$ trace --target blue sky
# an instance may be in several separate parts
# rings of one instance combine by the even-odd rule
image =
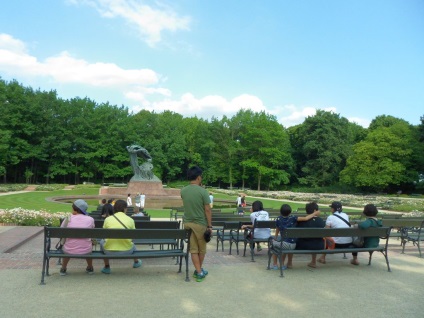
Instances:
[[[286,127],[298,124],[319,109],[330,110],[366,127],[377,115],[392,115],[417,125],[424,114],[424,1],[420,0],[237,0],[166,0],[162,1],[126,0],[16,0],[3,1],[0,12],[0,77],[5,80],[15,79],[24,85],[43,90],[56,90],[61,98],[88,97],[98,103],[108,102],[114,105],[124,105],[134,112],[144,109],[157,112],[170,110],[188,117],[195,116],[208,119],[225,115],[232,117],[239,109],[263,110],[277,117],[278,121]]]

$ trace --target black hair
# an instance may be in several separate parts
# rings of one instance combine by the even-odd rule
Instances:
[[[377,215],[378,211],[377,207],[373,204],[368,204],[364,206],[363,214],[369,217],[373,217]]]
[[[315,202],[309,202],[311,203],[307,203],[305,207],[307,214],[311,214],[320,209],[319,208],[319,207],[317,203]]]
[[[199,176],[201,176],[203,172],[201,168],[197,166],[192,166],[194,167],[189,168],[187,172],[187,178],[189,181],[193,181],[194,180]]]
[[[280,209],[280,214],[283,216],[288,216],[292,213],[292,209],[290,205],[286,204],[283,204]]]
[[[101,200],[102,204],[104,204],[108,201],[104,198]]]
[[[262,211],[263,209],[263,203],[261,201],[257,200],[252,203],[252,210],[253,212]]]
[[[74,204],[72,204],[72,206],[73,210],[80,214],[86,215],[85,214],[82,210],[81,210]]]
[[[105,204],[102,208],[101,215],[106,217],[114,214],[114,210],[113,206],[109,203]]]
[[[125,210],[127,207],[127,202],[123,200],[118,200],[115,202],[114,209],[114,213],[121,212],[125,212]]]

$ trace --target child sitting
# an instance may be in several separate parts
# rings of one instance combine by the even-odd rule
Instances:
[[[319,215],[319,211],[315,211],[315,212],[304,217],[290,215],[293,209],[287,204],[283,204],[280,209],[280,216],[276,220],[276,229],[274,239],[272,243],[272,248],[276,253],[280,253],[282,249],[283,250],[292,250],[296,248],[296,239],[292,238],[284,238],[283,242],[281,242],[281,236],[278,235],[286,228],[296,227],[298,221],[307,221],[318,215]],[[282,258],[281,265],[283,270],[288,268],[292,268],[292,262],[293,254],[289,254],[287,264],[285,267],[284,265],[286,254],[282,254]],[[277,256],[274,252],[273,259],[273,269],[279,270],[279,267],[277,263]]]

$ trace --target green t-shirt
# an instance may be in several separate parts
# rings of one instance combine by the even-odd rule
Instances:
[[[205,205],[209,205],[210,203],[209,193],[205,189],[197,185],[191,184],[181,189],[181,197],[183,201],[184,209],[184,223],[189,223],[189,222],[203,225],[207,226],[207,221],[205,213]]]

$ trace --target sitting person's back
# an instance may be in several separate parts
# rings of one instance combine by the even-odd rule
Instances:
[[[135,229],[135,224],[134,219],[126,215],[124,205],[124,203],[126,207],[126,202],[122,200],[117,200],[114,207],[114,214],[106,218],[103,225],[103,228],[108,229]],[[132,239],[105,239],[104,249],[110,251],[125,251],[130,250],[133,246]]]
[[[309,249],[313,250],[324,249],[324,240],[321,238],[298,238],[296,244],[296,249],[302,250]],[[301,228],[325,228],[325,221],[319,217],[315,216],[307,221],[303,222],[298,222],[296,227]],[[320,210],[318,206],[314,201],[306,205],[306,210],[307,214],[313,214],[314,212]]]
[[[103,228],[108,229],[135,229],[135,224],[134,220],[125,214],[127,207],[127,202],[123,200],[116,200],[114,207],[114,213],[110,216],[105,219],[103,226]],[[106,238],[100,242],[101,251],[105,254],[114,254],[118,253],[124,255],[133,254],[136,250],[135,246],[131,239],[110,239]],[[110,260],[104,257],[104,263],[105,265],[101,272],[105,274],[110,274],[111,272],[109,261]],[[137,268],[141,266],[141,260],[134,259],[133,268]]]
[[[367,204],[364,208],[363,214],[367,216],[366,220],[358,224],[359,229],[365,229],[371,227],[381,227],[382,225],[382,221],[377,219],[376,216],[378,212],[378,211],[375,205],[371,204]],[[379,243],[379,238],[378,236],[376,237],[365,237],[364,240],[364,247],[378,247]]]

